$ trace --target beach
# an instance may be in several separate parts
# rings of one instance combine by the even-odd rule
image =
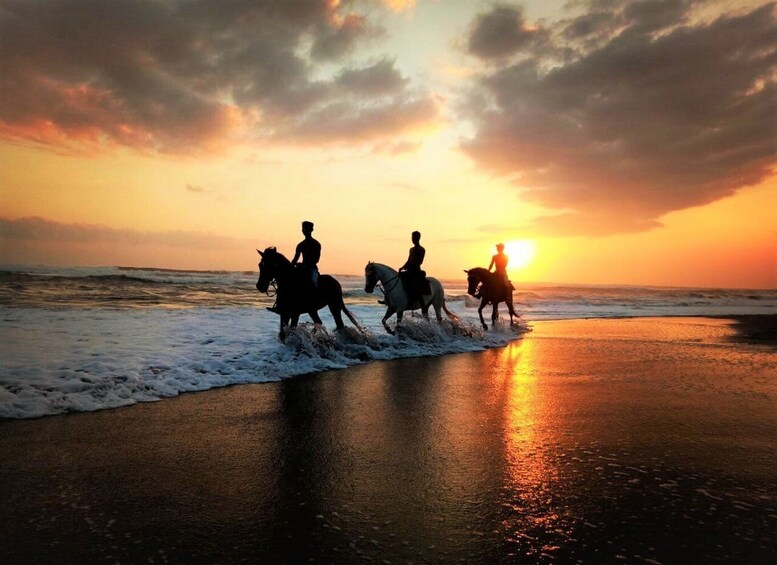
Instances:
[[[777,561],[777,359],[773,341],[774,316],[755,319],[671,318],[598,319],[533,322],[531,332],[503,347],[477,352],[376,362],[272,382],[226,387],[115,409],[0,422],[0,491],[0,563],[514,563],[518,562],[655,563],[715,562],[764,563]]]

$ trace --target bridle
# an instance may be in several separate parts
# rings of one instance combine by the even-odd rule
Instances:
[[[271,298],[276,296],[278,291],[276,277],[274,277],[269,281],[267,291],[264,292],[265,295]],[[259,266],[261,272],[262,263],[260,261]]]
[[[377,281],[375,284],[374,288],[378,288],[385,297],[386,293],[392,290],[401,282],[396,279],[400,279],[400,275],[398,274],[391,278],[386,280],[387,281],[382,281],[375,271],[374,267],[371,267],[371,273],[376,277]],[[397,281],[390,287],[386,289],[386,285],[394,281]]]
[[[474,296],[482,286],[483,282],[480,277],[473,274],[468,274],[468,285],[467,294]],[[470,289],[474,286],[474,288],[471,292]],[[473,285],[473,280],[475,284]]]

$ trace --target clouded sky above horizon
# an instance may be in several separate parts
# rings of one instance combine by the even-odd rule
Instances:
[[[303,219],[313,219],[324,248],[322,271],[359,273],[367,259],[402,264],[414,228],[423,231],[430,272],[446,277],[488,260],[497,240],[530,239],[538,243],[537,261],[515,276],[534,280],[722,286],[777,286],[777,83],[777,13],[774,2],[585,0],[486,4],[473,1],[207,1],[10,0],[0,10],[0,260],[5,263],[138,264],[166,267],[251,269],[253,246],[275,245],[290,255]]]

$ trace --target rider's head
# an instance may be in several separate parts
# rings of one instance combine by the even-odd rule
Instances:
[[[499,252],[503,251],[505,247],[503,243],[498,243],[497,245],[496,243],[496,248],[498,252]]]
[[[314,226],[313,222],[307,221],[303,221],[302,224],[302,232],[304,235],[308,235],[312,233]]]
[[[418,231],[413,231],[411,235],[411,239],[414,244],[419,243],[421,237],[421,233]]]

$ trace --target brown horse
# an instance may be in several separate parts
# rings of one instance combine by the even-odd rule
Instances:
[[[513,286],[506,288],[503,278],[496,273],[493,273],[484,268],[479,267],[466,270],[468,283],[468,294],[482,299],[478,311],[479,317],[484,329],[488,330],[488,325],[485,323],[482,312],[487,304],[493,304],[492,318],[492,326],[498,318],[498,303],[505,302],[509,311],[511,324],[515,323],[513,317],[517,318],[521,317],[514,310],[512,295]]]
[[[338,329],[344,329],[344,325],[341,313],[344,312],[355,326],[361,331],[360,326],[344,304],[341,284],[330,275],[321,275],[315,288],[312,285],[310,273],[294,267],[289,260],[273,247],[269,247],[264,252],[257,250],[261,258],[259,269],[259,276],[256,286],[258,291],[266,293],[273,280],[277,285],[277,295],[276,304],[271,310],[280,315],[280,330],[279,337],[282,342],[285,338],[285,326],[290,323],[290,327],[296,327],[301,314],[307,313],[316,324],[323,324],[317,312],[321,308],[328,306]]]

